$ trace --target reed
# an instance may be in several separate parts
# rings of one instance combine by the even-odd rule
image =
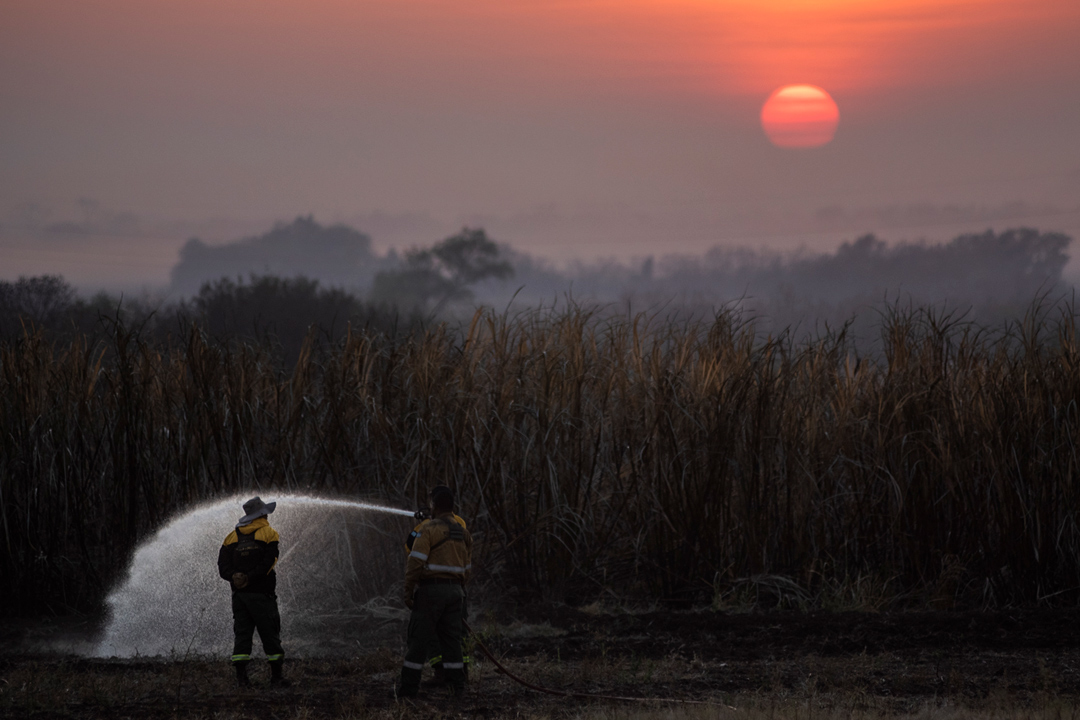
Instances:
[[[669,320],[656,315],[615,316],[583,307],[504,314],[482,311],[460,329],[442,323],[405,337],[351,331],[329,350],[310,340],[289,371],[263,346],[211,341],[197,326],[169,345],[150,341],[117,323],[106,338],[53,344],[34,332],[0,346],[0,573],[7,581],[0,605],[5,614],[94,607],[140,540],[173,508],[239,491],[296,490],[414,505],[437,482],[455,486],[476,537],[476,565],[506,593],[528,599],[591,600],[605,596],[721,604],[743,596],[762,603],[810,606],[1076,603],[1080,586],[1080,531],[1077,520],[1080,425],[1080,352],[1074,308],[1036,305],[1024,320],[1000,329],[982,328],[934,308],[883,310],[878,343],[864,350],[841,328],[798,341],[792,333],[760,338],[753,323],[727,310],[705,321]]]

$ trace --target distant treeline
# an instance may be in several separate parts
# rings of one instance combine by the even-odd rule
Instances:
[[[882,311],[877,355],[862,355],[842,330],[802,341],[787,333],[767,337],[732,309],[696,322],[650,315],[610,315],[578,307],[507,314],[482,312],[461,327],[435,322],[402,334],[361,327],[298,356],[287,370],[260,343],[220,341],[202,323],[188,324],[161,340],[124,321],[109,322],[103,334],[52,339],[32,326],[0,341],[0,566],[2,615],[97,609],[139,542],[177,510],[229,494],[298,491],[411,504],[436,482],[454,486],[476,540],[474,565],[495,594],[580,603],[606,598],[698,604],[868,608],[1075,604],[1080,598],[1080,408],[1080,315],[1066,305],[1031,307],[1023,321],[993,331],[932,308]]]
[[[311,216],[299,216],[290,224],[281,223],[262,235],[246,238],[222,245],[211,245],[197,238],[190,238],[180,250],[180,259],[171,272],[171,291],[185,297],[197,293],[206,283],[222,278],[246,278],[251,275],[289,277],[301,276],[319,280],[328,287],[369,287],[375,274],[394,259],[381,259],[372,252],[370,236],[344,225],[322,226]]]
[[[305,345],[332,344],[350,331],[369,331],[393,335],[421,326],[425,318],[416,310],[402,313],[394,305],[367,303],[340,289],[323,287],[316,281],[301,277],[253,276],[245,281],[225,278],[206,284],[195,297],[173,303],[158,303],[148,299],[112,297],[102,292],[88,299],[80,298],[71,286],[58,276],[41,276],[0,283],[0,342],[11,344],[38,333],[49,342],[64,344],[81,341],[92,344],[112,338],[121,327],[138,333],[142,342],[161,347],[187,335],[194,325],[216,343],[225,346],[241,343],[260,345],[276,363],[294,363]]]
[[[948,242],[887,244],[873,235],[864,235],[829,253],[776,253],[750,248],[716,247],[699,256],[668,255],[575,264],[562,269],[489,239],[484,230],[468,228],[429,247],[415,247],[398,254],[376,255],[366,234],[345,226],[322,226],[309,216],[276,227],[262,235],[215,247],[195,238],[187,243],[172,274],[172,293],[190,298],[208,281],[251,276],[309,277],[373,303],[393,305],[423,314],[470,316],[476,303],[492,307],[536,307],[566,300],[640,309],[678,309],[685,314],[709,315],[717,307],[735,307],[755,317],[761,328],[774,331],[826,322],[835,326],[884,303],[946,306],[970,311],[970,318],[992,324],[1020,315],[1036,293],[1060,293],[1071,237],[1027,228],[961,235]]]
[[[48,338],[92,336],[118,321],[139,329],[143,337],[164,339],[196,322],[214,338],[265,341],[288,363],[294,362],[305,341],[330,342],[350,328],[396,333],[441,319],[469,317],[477,305],[519,309],[571,302],[599,305],[614,313],[649,309],[685,318],[708,318],[719,308],[739,311],[765,333],[798,331],[812,335],[818,328],[848,326],[848,334],[872,343],[880,309],[896,305],[945,307],[983,325],[997,326],[1021,316],[1036,296],[1055,302],[1073,291],[1062,279],[1071,238],[1061,234],[1022,229],[960,236],[947,243],[887,245],[870,234],[843,245],[833,254],[774,255],[743,249],[714,249],[700,257],[647,258],[635,267],[618,263],[579,265],[561,272],[489,239],[483,229],[466,229],[433,245],[378,259],[371,253],[369,238],[345,226],[323,227],[307,216],[266,233],[226,246],[210,247],[195,239],[188,243],[172,276],[181,286],[206,276],[197,291],[170,302],[99,295],[82,299],[61,277],[45,276],[0,283],[0,338],[13,338],[28,327],[45,329]],[[260,265],[277,273],[247,271]]]
[[[465,228],[430,247],[413,247],[400,254],[393,252],[382,258],[373,254],[369,236],[344,225],[322,226],[310,216],[301,216],[289,224],[279,224],[265,234],[214,247],[194,237],[181,248],[180,260],[171,273],[172,294],[186,297],[203,292],[208,284],[224,278],[271,277],[302,277],[316,280],[324,286],[347,290],[350,295],[377,305],[395,305],[404,311],[425,314],[438,313],[449,304],[474,300],[471,286],[490,278],[504,279],[513,276],[513,268],[500,256],[504,251],[480,229]]]
[[[748,248],[715,247],[699,257],[674,255],[644,258],[634,265],[620,262],[581,264],[558,273],[526,255],[508,253],[516,272],[512,284],[519,300],[531,305],[570,293],[580,301],[615,303],[623,308],[676,310],[706,316],[718,307],[736,308],[757,319],[759,329],[777,332],[797,326],[811,328],[824,323],[835,327],[859,316],[858,329],[873,332],[878,307],[899,302],[904,305],[946,307],[967,312],[969,318],[985,324],[998,324],[1021,315],[1036,295],[1061,296],[1072,289],[1063,279],[1071,238],[1065,234],[1022,228],[961,235],[946,243],[909,243],[890,245],[871,234],[843,244],[834,253],[774,253]],[[481,285],[477,295],[498,308],[507,300],[506,287],[499,291],[491,282]]]

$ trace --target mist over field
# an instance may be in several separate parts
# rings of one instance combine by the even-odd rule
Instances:
[[[847,234],[834,250],[756,248],[750,245],[717,245],[701,253],[673,252],[558,262],[523,251],[475,226],[439,238],[435,225],[420,218],[370,219],[375,226],[408,228],[410,236],[428,237],[426,242],[381,249],[364,227],[345,223],[325,223],[308,214],[223,242],[203,238],[241,230],[226,224],[189,227],[192,232],[170,261],[165,253],[151,262],[168,267],[167,276],[157,282],[110,289],[109,284],[95,286],[71,279],[45,262],[36,276],[59,276],[73,294],[106,306],[105,296],[159,308],[192,301],[215,283],[228,282],[240,286],[268,277],[309,282],[321,292],[336,292],[360,303],[378,303],[433,318],[469,317],[477,306],[518,309],[573,302],[622,311],[645,311],[678,315],[707,315],[722,308],[738,310],[767,330],[839,324],[880,312],[883,307],[928,305],[978,321],[992,323],[1019,318],[1036,298],[1058,300],[1069,295],[1076,283],[1070,272],[1071,236],[1024,227],[960,233],[944,241],[888,241],[873,233]],[[0,234],[11,245],[16,228],[32,240],[36,252],[53,247],[57,268],[91,254],[105,264],[114,258],[130,264],[132,255],[124,246],[153,233],[133,214],[109,212],[91,200],[82,201],[83,219],[54,221],[43,207],[23,206],[10,211]],[[469,232],[482,236],[489,258],[503,269],[450,279],[455,271],[442,260],[427,258],[428,266],[420,269],[416,255]],[[898,215],[940,213],[963,215],[963,209],[909,208],[871,218],[887,227]],[[81,243],[99,242],[106,236],[115,238],[115,252],[79,251]],[[437,283],[416,294],[417,272]],[[843,209],[823,209],[823,222],[834,222]],[[317,324],[324,319],[313,314],[306,322]],[[262,315],[268,321],[273,308],[266,306]]]

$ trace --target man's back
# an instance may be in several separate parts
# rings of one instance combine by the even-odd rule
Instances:
[[[420,525],[420,533],[413,544],[406,566],[406,597],[422,580],[435,579],[456,580],[464,586],[468,581],[471,570],[471,553],[472,541],[471,534],[463,525],[456,522],[453,513],[446,513],[432,519],[426,520]]]
[[[235,573],[243,573],[247,578],[247,583],[242,589],[247,592],[275,593],[276,587],[276,575],[275,568],[279,554],[279,535],[270,525],[266,516],[257,518],[246,524],[233,530],[225,539],[221,547],[218,560],[219,574],[222,578],[231,581]]]

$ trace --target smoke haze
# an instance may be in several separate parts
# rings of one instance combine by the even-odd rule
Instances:
[[[647,256],[703,256],[714,248],[749,247],[764,253],[831,253],[869,232],[889,243],[947,243],[961,234],[1029,227],[1075,235],[1080,231],[1080,55],[1080,6],[1065,0],[841,3],[751,2],[496,2],[492,0],[340,3],[335,0],[239,2],[91,0],[81,3],[0,1],[0,258],[0,280],[58,272],[82,290],[165,291],[192,237],[210,248],[261,235],[278,223],[310,215],[327,225],[344,225],[368,236],[375,257],[433,243],[465,227],[479,227],[517,251],[563,268],[607,259],[635,266]],[[842,116],[834,142],[810,152],[772,148],[757,123],[761,103],[776,86],[809,81],[832,92]]]

